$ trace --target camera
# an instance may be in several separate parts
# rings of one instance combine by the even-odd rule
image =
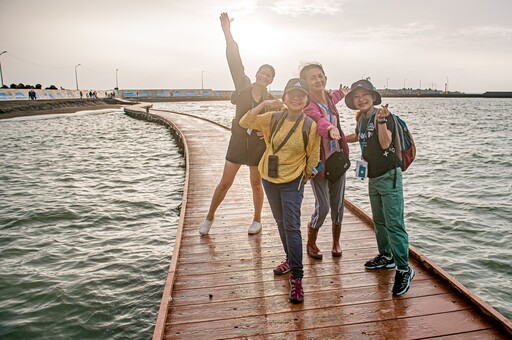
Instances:
[[[278,176],[278,156],[276,155],[268,155],[268,176],[272,178],[277,178]]]

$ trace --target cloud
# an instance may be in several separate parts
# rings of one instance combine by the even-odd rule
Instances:
[[[365,25],[361,27],[357,27],[341,33],[347,38],[358,39],[371,38],[372,41],[398,41],[402,42],[411,40],[416,41],[428,37],[435,37],[438,33],[439,28],[433,25],[414,22],[403,24],[398,26],[394,26],[387,24],[376,26],[371,26]]]
[[[342,13],[342,6],[343,2],[339,0],[296,0],[292,1],[288,0],[280,0],[272,3],[269,7],[271,10],[281,15],[286,15],[294,17],[305,16],[311,16],[320,14],[325,15],[329,15],[333,16]]]
[[[512,27],[494,26],[470,26],[472,27],[467,27],[460,29],[457,33],[467,38],[474,37],[479,37],[494,38],[508,40],[512,39]]]

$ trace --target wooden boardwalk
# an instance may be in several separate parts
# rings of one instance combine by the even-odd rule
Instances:
[[[187,169],[182,208],[175,246],[155,328],[154,339],[173,339],[280,338],[408,339],[431,338],[456,339],[506,339],[512,337],[511,322],[481,300],[411,246],[411,264],[416,272],[410,291],[400,298],[392,297],[391,290],[394,274],[392,270],[366,271],[362,263],[378,254],[370,217],[350,203],[346,204],[342,233],[343,257],[334,259],[330,254],[331,230],[327,223],[319,233],[319,246],[324,252],[324,260],[311,260],[304,252],[304,275],[305,300],[303,304],[293,305],[288,302],[288,275],[274,276],[272,269],[284,259],[284,252],[266,199],[263,210],[263,229],[261,234],[251,236],[246,233],[252,218],[252,196],[246,167],[242,167],[238,177],[218,210],[209,236],[201,237],[198,232],[199,225],[206,215],[213,192],[222,174],[225,153],[230,135],[226,128],[209,121],[183,114],[152,110],[147,115],[145,110],[129,107],[124,111],[133,117],[155,121],[170,126],[174,134],[182,140]],[[306,243],[305,227],[314,206],[313,194],[308,184],[302,209],[303,238]]]

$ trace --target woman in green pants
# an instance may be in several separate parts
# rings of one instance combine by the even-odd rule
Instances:
[[[392,293],[396,296],[403,295],[408,291],[411,281],[414,276],[414,271],[408,264],[409,243],[404,221],[404,204],[402,180],[402,173],[393,143],[394,121],[390,115],[386,104],[379,109],[374,106],[381,103],[381,96],[367,79],[363,79],[352,84],[351,89],[345,98],[345,102],[348,107],[355,110],[359,110],[356,119],[357,123],[355,133],[346,137],[348,142],[360,142],[362,160],[356,163],[356,176],[362,178],[369,177],[369,193],[376,237],[379,253],[375,258],[366,262],[365,267],[370,270],[379,269],[391,269],[397,267]]]

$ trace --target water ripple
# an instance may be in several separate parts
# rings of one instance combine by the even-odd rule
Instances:
[[[83,339],[150,338],[155,321],[175,236],[183,187],[183,160],[174,142],[164,127],[131,119],[120,112],[106,114],[92,114],[46,119],[1,122],[0,193],[7,203],[0,206],[0,270],[3,274],[0,278],[0,337],[15,338],[79,338]]]

